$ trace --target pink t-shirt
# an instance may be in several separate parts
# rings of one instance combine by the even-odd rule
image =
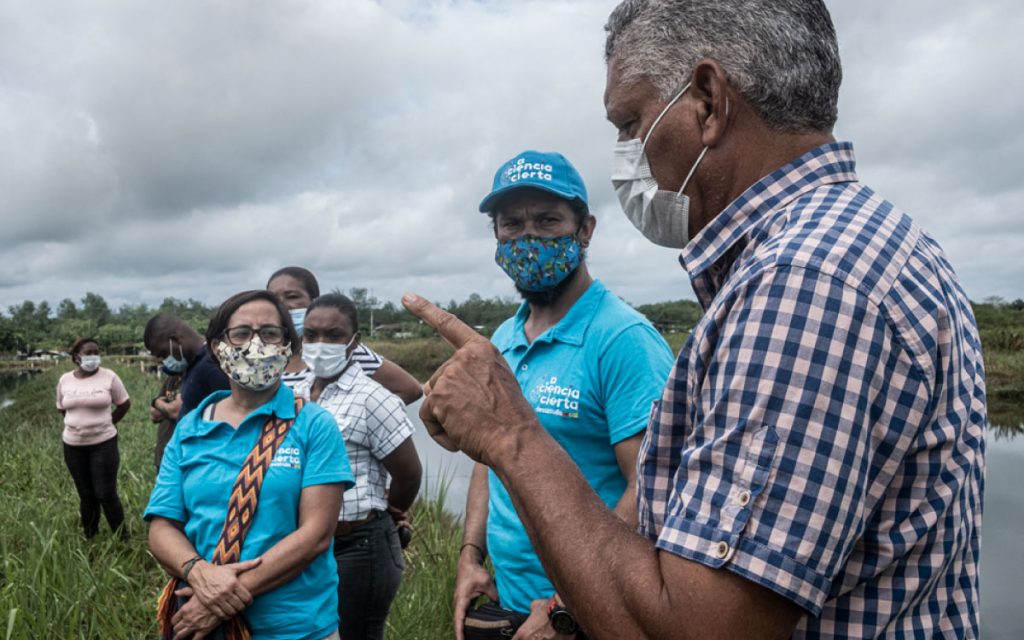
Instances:
[[[111,405],[120,405],[128,400],[129,396],[121,380],[113,371],[101,367],[95,374],[81,379],[74,376],[74,372],[69,372],[61,376],[56,389],[56,405],[58,409],[65,410],[63,441],[69,445],[78,446],[97,444],[115,436],[117,432],[112,420]]]

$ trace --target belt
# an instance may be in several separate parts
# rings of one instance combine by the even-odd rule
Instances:
[[[380,519],[386,514],[382,511],[378,510],[373,510],[367,518],[361,520],[349,521],[339,521],[336,526],[334,534],[335,537],[343,537],[348,535],[357,529],[365,525]]]

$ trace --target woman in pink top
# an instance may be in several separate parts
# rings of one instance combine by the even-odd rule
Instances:
[[[117,493],[116,481],[119,464],[116,424],[125,416],[130,406],[129,396],[120,378],[111,370],[100,367],[100,352],[98,343],[93,338],[81,338],[71,347],[70,354],[78,368],[61,376],[56,389],[56,407],[64,416],[64,458],[76,486],[80,499],[81,521],[86,537],[90,538],[98,533],[100,514],[102,510],[112,530],[125,537],[123,508]]]

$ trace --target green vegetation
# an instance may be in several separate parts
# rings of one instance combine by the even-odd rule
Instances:
[[[154,480],[153,453],[155,430],[143,410],[158,388],[158,380],[132,364],[121,364],[113,357],[104,362],[120,374],[136,404],[120,426],[121,470],[118,487],[131,527],[131,539],[123,543],[110,534],[103,522],[100,535],[87,542],[79,532],[77,495],[62,458],[60,416],[53,407],[53,389],[64,368],[52,368],[21,383],[13,391],[14,405],[0,409],[0,558],[0,640],[48,638],[125,639],[156,637],[155,602],[166,578],[146,549],[145,527],[140,518]],[[450,603],[461,523],[442,510],[443,494],[436,500],[416,503],[412,516],[417,535],[406,556],[406,574],[389,623],[392,638],[431,639],[451,638]]]
[[[54,311],[47,301],[37,303],[29,300],[8,307],[7,314],[0,313],[0,355],[27,354],[39,349],[59,352],[67,349],[77,338],[88,336],[98,339],[106,353],[129,354],[144,351],[143,332],[148,320],[158,313],[166,313],[183,319],[201,333],[205,333],[207,322],[216,308],[193,299],[184,301],[168,297],[156,308],[144,304],[124,305],[114,312],[100,295],[89,292],[77,304],[69,298],[62,300]],[[349,297],[356,303],[363,335],[387,339],[397,337],[406,339],[430,337],[434,332],[401,307],[390,301],[383,303],[368,294],[365,288],[349,289]],[[485,334],[490,335],[502,321],[515,313],[519,303],[498,297],[487,299],[472,293],[464,302],[451,301],[445,308]]]

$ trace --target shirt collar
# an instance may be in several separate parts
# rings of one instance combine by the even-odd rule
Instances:
[[[361,370],[358,364],[351,359],[338,379],[328,385],[327,388],[332,387],[336,387],[342,392],[347,393],[352,391],[359,377]]]
[[[264,415],[268,416],[273,415],[286,420],[294,419],[296,415],[294,405],[294,396],[291,390],[281,382],[273,398],[256,409],[251,413],[247,420],[254,416]],[[208,421],[203,418],[206,407],[222,400],[230,395],[231,391],[227,390],[221,390],[213,393],[206,397],[195,409],[196,417],[196,435],[201,436],[207,434],[223,422],[214,415],[213,421]]]
[[[534,343],[545,341],[549,342],[558,341],[577,346],[582,344],[586,332],[607,290],[600,280],[595,279],[559,322],[535,339]],[[514,336],[510,348],[522,346],[529,346],[525,332],[525,323],[529,316],[529,304],[524,302],[520,307],[514,317]]]
[[[761,223],[767,215],[784,207],[804,193],[828,184],[857,181],[853,145],[847,142],[834,142],[817,147],[765,177],[747,189],[719,214],[686,245],[678,258],[692,280],[701,276]]]

